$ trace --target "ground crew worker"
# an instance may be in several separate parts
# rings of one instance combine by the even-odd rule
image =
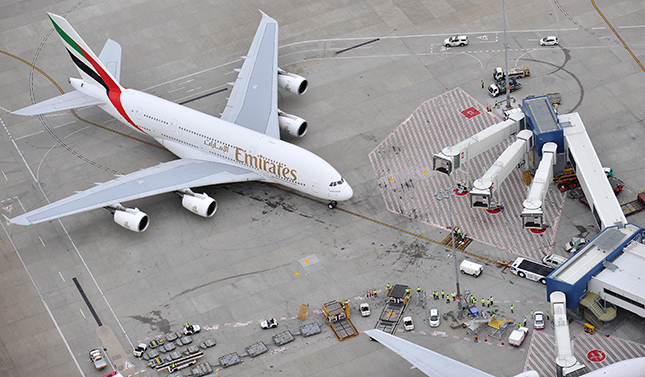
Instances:
[[[406,295],[409,295],[410,293],[410,289],[408,288],[407,287],[405,291]]]
[[[186,329],[189,329],[190,327],[189,322],[186,322]]]
[[[548,310],[546,314],[547,320],[549,320],[550,313],[549,315],[549,313]]]
[[[446,298],[446,303],[449,304],[450,302],[450,295],[447,295]]]
[[[420,293],[421,292],[421,288],[422,287],[418,286],[417,291],[417,293]]]
[[[389,291],[391,287],[392,286],[388,283],[386,287],[386,292],[390,292]]]
[[[491,305],[495,304],[494,303],[493,300],[493,296],[491,294],[490,299]]]
[[[526,326],[527,322],[527,320],[525,316],[524,318],[524,326]]]
[[[489,308],[490,306],[490,300],[486,300],[487,307]]]
[[[456,297],[456,292],[455,294],[453,291],[452,296],[453,301],[455,301]]]
[[[374,297],[377,297],[377,290],[375,289],[374,288],[373,293]]]
[[[533,317],[534,313],[533,309],[532,311],[531,309],[531,317]]]
[[[482,308],[485,304],[485,300],[483,297],[481,301],[482,303]]]
[[[445,291],[441,290],[441,297],[443,300],[444,296],[444,292]]]
[[[521,323],[518,323],[518,329],[520,329],[522,325]]]
[[[478,336],[475,332],[475,340],[473,341],[478,342]]]
[[[514,305],[511,305],[510,309],[511,311],[512,314],[514,310]]]

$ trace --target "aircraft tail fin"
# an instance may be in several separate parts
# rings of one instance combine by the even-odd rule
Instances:
[[[65,18],[52,13],[48,13],[50,19],[53,24],[55,29],[61,38],[72,60],[76,66],[83,80],[88,83],[95,83],[103,87],[109,92],[111,91],[120,92],[122,88],[115,77],[120,75],[120,61],[121,49],[118,43],[108,41],[101,54],[108,62],[104,62],[96,56]],[[114,68],[111,73],[106,67],[104,63]],[[116,56],[116,65],[113,63]]]

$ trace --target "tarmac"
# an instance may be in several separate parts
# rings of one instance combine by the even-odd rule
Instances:
[[[96,53],[109,37],[123,46],[121,83],[214,115],[222,113],[233,81],[261,18],[258,8],[279,21],[280,67],[308,78],[311,89],[302,97],[280,94],[280,109],[307,119],[310,127],[304,139],[285,139],[318,154],[338,169],[354,190],[354,197],[330,211],[325,204],[267,184],[247,183],[203,188],[220,205],[217,214],[208,220],[188,213],[172,193],[126,203],[144,210],[151,218],[151,227],[140,235],[118,228],[107,211],[96,210],[27,228],[0,222],[0,376],[102,376],[89,361],[88,350],[104,346],[114,368],[129,376],[163,376],[132,355],[132,347],[180,329],[186,321],[203,326],[197,342],[213,336],[218,345],[205,351],[204,361],[216,363],[218,358],[264,340],[270,352],[218,372],[219,376],[280,374],[286,376],[422,376],[409,363],[364,335],[338,342],[320,309],[326,301],[349,299],[353,323],[361,331],[373,328],[383,305],[386,284],[405,284],[425,290],[455,291],[454,261],[449,248],[440,244],[446,237],[445,218],[425,223],[394,209],[379,187],[379,177],[369,155],[425,102],[458,88],[484,107],[492,101],[480,81],[490,85],[494,68],[504,64],[502,9],[499,1],[320,1],[296,2],[162,1],[146,2],[78,0],[54,3],[38,0],[5,2],[0,8],[0,139],[0,213],[12,217],[113,178],[115,173],[127,173],[175,158],[152,140],[131,132],[96,107],[38,117],[24,118],[8,113],[71,89],[66,78],[79,76],[45,12],[64,15]],[[603,165],[611,167],[627,188],[618,200],[631,201],[645,184],[641,135],[645,93],[643,4],[627,1],[595,1],[608,23],[588,1],[507,1],[509,66],[529,65],[532,72],[514,98],[558,92],[563,96],[559,113],[579,112]],[[442,314],[457,305],[428,299],[425,308],[414,303],[405,312],[415,320],[416,330],[396,335],[497,376],[511,376],[532,368],[547,376],[555,376],[551,326],[534,336],[533,328],[520,349],[479,334],[479,343],[465,329],[452,330],[446,320],[434,330],[427,323],[428,309],[436,306]],[[518,322],[535,310],[550,310],[543,285],[513,276],[494,261],[512,261],[517,255],[507,242],[476,238],[458,258],[478,261],[486,266],[481,277],[459,276],[460,288],[480,297],[494,296],[494,311]],[[622,358],[645,356],[643,319],[620,310],[619,317],[592,336],[583,333],[580,321],[570,324],[578,359],[592,370]],[[573,236],[594,236],[599,230],[588,208],[571,199],[562,199],[560,215],[551,219],[552,227],[540,242],[540,253],[564,253],[562,246]],[[322,333],[278,347],[271,343],[271,336],[313,322],[321,323]],[[469,35],[470,45],[446,49],[441,41],[456,33]],[[596,348],[610,355],[602,364],[580,359]],[[464,221],[458,226],[475,236],[485,220]],[[276,329],[261,330],[258,321],[274,316],[280,323]],[[557,34],[561,46],[539,46],[540,37]],[[360,318],[358,305],[369,301],[373,315]],[[309,315],[304,322],[296,318],[302,304],[309,304]],[[645,213],[627,218],[634,224],[645,226]],[[500,231],[497,237],[516,237],[512,232]],[[374,288],[380,292],[378,297],[365,297]]]

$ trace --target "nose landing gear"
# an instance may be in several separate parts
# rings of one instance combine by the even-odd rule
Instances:
[[[335,209],[338,203],[336,202],[338,201],[332,201],[330,202],[329,202],[327,206],[328,206],[329,209]]]

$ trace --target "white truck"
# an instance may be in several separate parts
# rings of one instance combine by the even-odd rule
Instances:
[[[521,78],[523,77],[530,76],[530,70],[528,66],[518,67],[509,69],[509,77]],[[493,76],[494,80],[498,80],[505,79],[505,73],[503,67],[498,67],[493,71]]]
[[[518,329],[513,331],[512,332],[509,336],[508,341],[509,345],[519,347],[521,346],[529,331],[530,330],[526,327],[522,327]]]
[[[505,79],[500,79],[495,83],[491,84],[488,89],[489,94],[493,97],[496,97],[501,94],[506,94]],[[521,83],[518,83],[514,77],[510,77],[509,82],[510,92],[514,92],[522,87]]]
[[[546,277],[554,271],[554,269],[538,262],[523,258],[524,257],[519,257],[510,265],[510,271],[514,274],[522,278],[526,278],[530,280],[538,281],[546,286]]]

